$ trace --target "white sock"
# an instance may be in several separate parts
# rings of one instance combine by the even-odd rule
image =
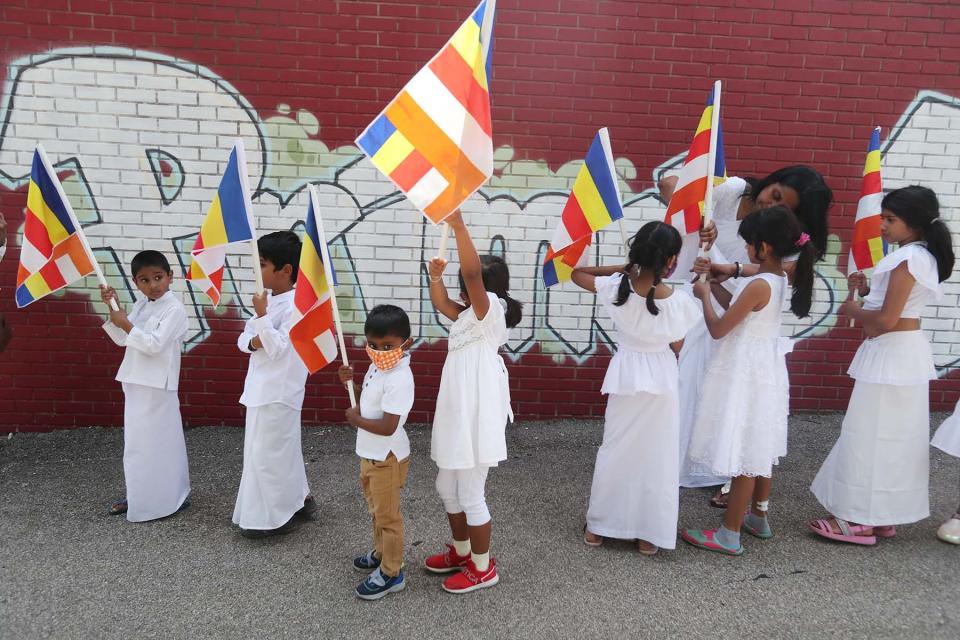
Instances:
[[[471,553],[471,559],[478,571],[483,572],[487,571],[489,567],[490,557],[489,551],[483,554]]]
[[[468,556],[471,552],[471,547],[470,540],[468,539],[463,541],[454,540],[453,544],[456,554],[461,557]]]

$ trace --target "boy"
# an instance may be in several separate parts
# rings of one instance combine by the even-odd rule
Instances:
[[[129,316],[123,310],[111,311],[103,329],[117,345],[125,347],[125,354],[115,379],[121,382],[124,395],[124,453],[123,458],[126,498],[111,505],[110,514],[125,514],[129,522],[141,522],[166,517],[187,506],[190,489],[188,462],[177,390],[179,380],[181,352],[188,328],[188,319],[184,304],[169,289],[174,276],[167,260],[160,252],[148,250],[138,253],[131,262],[131,273],[142,297],[135,302]],[[116,293],[113,288],[101,286],[101,299],[109,306]]]
[[[372,571],[354,592],[360,599],[375,600],[405,588],[403,524],[399,501],[408,474],[410,449],[407,435],[403,427],[414,401],[414,381],[410,366],[410,356],[405,352],[412,343],[409,319],[403,310],[393,305],[380,305],[372,309],[365,323],[366,349],[372,361],[364,379],[358,406],[346,410],[346,421],[358,429],[356,451],[360,459],[360,481],[373,521],[374,549],[354,560],[354,567],[359,571]],[[341,367],[338,378],[345,384],[353,384],[353,368]]]
[[[253,296],[254,317],[248,320],[238,340],[239,350],[251,354],[241,402],[246,408],[246,421],[242,476],[232,521],[245,537],[258,538],[287,533],[293,529],[295,517],[309,520],[316,505],[309,492],[302,453],[301,436],[301,412],[308,371],[290,343],[289,334],[301,244],[296,234],[289,231],[280,231],[264,235],[258,242],[261,270],[265,292]]]

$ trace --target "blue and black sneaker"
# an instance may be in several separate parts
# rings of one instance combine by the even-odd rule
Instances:
[[[405,574],[402,568],[398,576],[394,577],[385,576],[378,567],[357,587],[355,592],[357,597],[366,600],[376,600],[381,598],[390,593],[400,591],[405,588]]]
[[[375,550],[371,550],[367,554],[358,557],[353,560],[353,565],[355,570],[368,573],[375,569],[379,568],[382,560],[376,556]]]

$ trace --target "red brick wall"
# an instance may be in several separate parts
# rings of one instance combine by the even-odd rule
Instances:
[[[553,168],[580,157],[599,125],[614,131],[618,155],[627,156],[637,168],[634,191],[649,188],[652,169],[685,149],[711,79],[724,79],[724,121],[728,167],[738,175],[761,174],[788,163],[810,163],[826,175],[837,196],[830,227],[845,242],[849,237],[869,127],[879,125],[889,132],[922,89],[960,97],[960,5],[951,0],[844,2],[829,0],[715,0],[706,2],[623,0],[499,0],[492,85],[495,144],[515,148],[515,159],[544,160]],[[271,112],[281,102],[317,115],[323,142],[330,148],[347,145],[473,9],[473,0],[370,1],[322,0],[4,0],[0,6],[0,79],[6,75],[8,61],[62,47],[105,45],[153,51],[206,66],[235,87],[260,112]],[[18,312],[12,302],[25,187],[0,188],[0,206],[9,224],[10,253],[0,267],[0,308],[17,334],[9,350],[0,356],[0,431],[122,423],[122,394],[112,378],[121,356],[105,338],[86,295],[71,293]],[[191,424],[242,424],[239,397],[246,363],[233,344],[241,323],[235,310],[222,317],[207,313],[211,335],[184,356],[181,383],[185,419]],[[585,363],[557,362],[534,347],[510,366],[516,411],[520,418],[603,414],[599,385],[609,352],[603,347]],[[843,373],[861,338],[860,331],[839,327],[799,345],[790,360],[795,410],[843,410],[851,384]],[[444,344],[418,347],[414,356],[419,395],[412,421],[428,421],[442,362]],[[329,371],[310,380],[304,418],[307,424],[337,419],[345,402]],[[932,386],[931,399],[938,410],[953,407],[960,385],[947,374]]]

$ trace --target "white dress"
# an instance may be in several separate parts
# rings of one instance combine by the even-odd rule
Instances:
[[[840,436],[813,481],[811,491],[832,516],[860,524],[883,526],[916,522],[929,516],[929,381],[937,378],[930,346],[922,330],[886,333],[862,342],[847,372],[856,381],[843,422]],[[935,259],[922,243],[912,243],[901,248],[882,259],[874,269],[870,293],[864,301],[865,310],[881,309],[891,272],[905,261],[915,281],[901,318],[919,318],[924,307],[938,298],[941,291]]]
[[[773,467],[786,453],[789,386],[785,358],[780,345],[780,333],[783,301],[787,288],[786,276],[763,273],[740,279],[739,286],[731,301],[731,306],[751,282],[762,279],[770,286],[770,301],[759,311],[753,311],[727,335],[716,341],[706,369],[688,452],[689,458],[720,477],[753,476],[771,477]]]
[[[508,341],[504,302],[488,291],[489,308],[483,320],[478,320],[472,306],[464,310],[451,327],[448,342],[448,353],[442,371],[432,429],[431,457],[441,469],[466,469],[495,466],[507,458],[505,431],[508,421],[513,421],[507,371],[498,349]]]
[[[125,355],[116,377],[122,384],[124,395],[124,448],[123,461],[128,509],[126,516],[130,522],[143,522],[168,516],[178,511],[190,493],[188,461],[178,395],[181,350],[188,330],[188,319],[184,306],[173,292],[169,291],[154,302],[140,297],[127,317],[134,326],[129,335],[111,322],[103,324],[104,329],[115,343],[125,347]]]
[[[667,298],[655,301],[659,312],[655,317],[647,311],[645,298],[632,292],[623,306],[614,305],[622,274],[596,278],[597,299],[613,320],[617,349],[607,369],[601,392],[608,395],[603,440],[597,454],[587,514],[587,527],[593,534],[620,539],[640,539],[666,549],[675,549],[679,501],[678,432],[679,413],[677,363],[670,344],[681,339],[701,316],[699,304],[685,291],[675,291]]]
[[[960,400],[958,403],[953,414],[944,421],[937,430],[930,444],[955,457],[960,457]]]

